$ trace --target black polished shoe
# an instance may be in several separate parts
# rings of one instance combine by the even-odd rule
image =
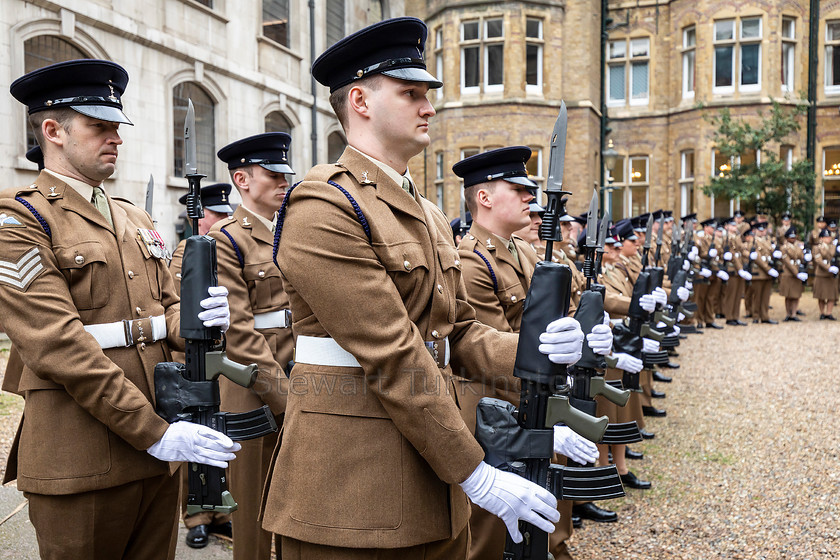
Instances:
[[[658,409],[651,406],[642,406],[643,416],[660,417],[665,417],[668,413],[662,409]]]
[[[186,543],[188,547],[197,549],[206,547],[209,539],[209,525],[204,524],[198,525],[189,529],[186,536]]]
[[[796,315],[803,316],[807,315],[802,311],[800,310],[797,310],[796,313]]]
[[[651,482],[647,481],[640,480],[632,471],[628,471],[628,473],[619,476],[624,486],[627,487],[637,489],[651,489]]]
[[[756,324],[760,323],[760,320],[759,319],[755,319],[751,322],[754,324]]]
[[[579,505],[574,505],[572,511],[572,516],[578,516],[583,519],[587,519],[598,522],[613,522],[617,521],[618,516],[616,512],[604,509],[599,507],[592,502],[587,502]]]
[[[831,314],[826,314],[825,317],[826,320],[834,321],[838,320]]]
[[[801,322],[801,318],[800,320],[797,316],[789,316],[784,319],[784,321],[789,322]]]
[[[651,389],[651,397],[653,398],[662,399],[666,398],[666,393],[661,391],[658,391],[654,389]]]
[[[654,439],[655,437],[655,433],[647,431],[643,429],[639,429],[640,434],[643,439]]]
[[[772,325],[778,324],[778,321],[770,319],[766,320],[762,320],[761,323],[768,324],[774,324]]]
[[[724,327],[713,322],[709,322],[711,323],[706,323],[706,328],[719,329],[723,329]]]
[[[580,516],[572,515],[572,520],[573,528],[578,529],[582,528],[583,524],[582,519]]]
[[[657,370],[654,370],[652,374],[652,379],[655,381],[661,382],[668,383],[672,382],[672,378],[664,375]]]
[[[722,314],[715,314],[715,318],[720,319],[724,318],[726,317]]]
[[[230,520],[228,522],[220,524],[213,524],[209,525],[209,533],[224,536],[232,539],[232,524]]]
[[[625,459],[640,460],[644,459],[644,455],[642,452],[638,452],[633,450],[628,447],[625,447]]]
[[[679,353],[672,349],[669,349],[667,350],[668,356],[675,357],[679,357]]]
[[[669,361],[663,364],[659,364],[660,366],[661,367],[671,369],[678,369],[680,368],[680,364],[674,363]]]

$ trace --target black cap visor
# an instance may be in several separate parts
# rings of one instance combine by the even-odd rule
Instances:
[[[134,126],[133,124],[124,114],[119,108],[111,106],[101,105],[72,105],[69,107],[79,113],[92,118],[104,121],[125,124]]]
[[[270,163],[259,163],[260,166],[270,171],[277,173],[290,174],[294,175],[295,173],[291,167],[287,164],[283,163]]]
[[[526,177],[518,176],[514,176],[510,177],[503,177],[504,180],[511,183],[532,188],[537,188],[538,186],[536,183]]]
[[[427,83],[430,89],[442,88],[443,83],[437,79],[426,70],[421,68],[411,67],[402,67],[389,69],[381,72],[381,74],[392,78],[406,81]]]
[[[204,208],[210,210],[221,213],[234,213],[234,209],[230,205],[224,204],[222,205],[210,205],[204,206]]]

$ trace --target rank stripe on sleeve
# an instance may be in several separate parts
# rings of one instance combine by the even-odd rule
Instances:
[[[44,268],[41,259],[39,249],[36,247],[27,252],[16,262],[0,261],[0,283],[6,284],[22,291],[26,291],[31,283],[35,278]]]

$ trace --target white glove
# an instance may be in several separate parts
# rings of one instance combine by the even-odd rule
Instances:
[[[680,333],[680,328],[676,325],[675,325],[672,327],[675,335],[679,335]],[[682,319],[684,318],[684,314],[681,319],[679,316],[683,314],[680,314],[682,313],[678,314],[678,321],[682,321]]]
[[[567,426],[559,424],[554,426],[554,452],[565,456],[580,464],[594,463],[599,458],[599,452],[597,446],[585,438],[576,433]]]
[[[717,257],[718,253],[717,249],[713,247],[709,249],[708,254],[709,257],[713,258]]]
[[[724,253],[723,257],[725,261],[730,261],[732,260],[732,256],[731,252],[728,251]]]
[[[839,255],[840,253],[840,245],[837,245],[836,251]]]
[[[724,281],[728,281],[729,277],[728,273],[722,270],[719,270],[716,274],[717,277]]]
[[[750,251],[749,258],[751,260],[755,260],[759,257],[758,256],[756,251],[752,251],[751,253]]]
[[[566,317],[554,321],[546,327],[546,331],[540,335],[540,341],[539,352],[549,356],[550,361],[560,364],[573,364],[580,359],[584,335],[578,322],[573,317]]]
[[[777,278],[779,276],[779,272],[775,269],[771,268],[768,270],[768,274],[773,278]]]
[[[502,519],[515,543],[522,542],[523,538],[518,527],[518,520],[523,520],[549,533],[555,530],[554,524],[560,519],[556,498],[547,490],[516,474],[499,470],[482,461],[475,470],[460,486],[473,503]]]
[[[607,311],[604,311],[604,317],[603,324],[609,326],[611,323],[611,319]]]
[[[838,267],[833,265],[829,267],[828,270],[832,275],[837,275],[838,273]]]
[[[592,331],[586,335],[586,341],[595,354],[605,356],[610,354],[613,341],[612,329],[607,324],[600,324],[593,326]]]
[[[693,282],[686,280],[685,284],[685,288],[689,290],[689,291],[693,290]]]
[[[705,268],[701,268],[700,273],[701,276],[705,278],[709,278],[712,274],[712,270]]]
[[[678,297],[682,303],[683,302],[685,301],[689,298],[690,294],[690,293],[688,289],[684,287],[678,287],[677,289],[677,293]]]
[[[682,270],[687,271],[690,269],[690,262],[686,259],[684,259],[682,266]]]
[[[743,279],[746,281],[750,281],[752,279],[752,275],[748,272],[742,269],[738,271],[738,275]]]
[[[181,461],[199,463],[224,468],[228,466],[227,462],[236,458],[233,452],[240,451],[241,445],[222,433],[205,426],[186,421],[177,421],[169,426],[160,440],[147,449],[148,453],[159,460],[176,462]]]
[[[663,288],[657,286],[652,293],[656,299],[658,304],[665,306],[667,303],[667,294]]]
[[[640,307],[644,310],[649,313],[653,312],[655,310],[657,301],[655,296],[652,294],[646,294],[641,296],[639,300]]]
[[[616,367],[629,373],[638,373],[643,367],[643,361],[625,353],[613,353],[613,357],[617,359]]]
[[[782,252],[778,249],[773,251],[772,256],[775,259],[780,259],[782,256]]]
[[[679,312],[678,311],[678,316],[677,318],[678,322],[682,322],[685,318],[685,316],[683,313]],[[678,327],[676,325],[673,327],[675,330],[677,335],[678,333]]]
[[[660,351],[660,343],[652,339],[648,338],[643,338],[643,347],[642,351],[645,353],[652,353]]]
[[[697,246],[692,246],[689,252],[689,255],[693,255],[697,256],[699,252]]]
[[[220,327],[222,332],[226,332],[230,325],[230,312],[227,298],[228,294],[228,290],[223,286],[212,287],[211,285],[208,289],[208,293],[211,297],[205,299],[200,302],[201,307],[206,310],[198,313],[198,318],[203,321],[204,327]]]
[[[803,282],[806,282],[808,278],[808,274],[804,272],[801,272],[796,275],[799,280]]]
[[[812,255],[809,251],[804,254],[804,258],[805,262],[811,262],[812,260]]]
[[[667,326],[665,322],[661,321],[659,321],[655,326],[656,329],[662,329],[666,327]]]

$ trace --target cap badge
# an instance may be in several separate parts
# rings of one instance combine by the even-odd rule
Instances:
[[[109,82],[108,86],[110,90],[110,96],[107,98],[114,102],[118,102],[118,98],[116,96],[114,89],[114,88]]]
[[[488,249],[495,249],[494,245],[492,244],[492,240],[489,238],[488,238],[485,244]]]
[[[59,193],[56,192],[56,187],[54,186],[52,186],[48,188],[50,188],[50,193],[47,195],[51,197],[59,196]]]
[[[247,216],[246,215],[243,219],[242,225],[245,226],[251,226],[251,225],[248,220]]]
[[[369,180],[367,171],[363,171],[362,173],[362,177],[361,184],[365,185],[372,184],[372,181]]]

